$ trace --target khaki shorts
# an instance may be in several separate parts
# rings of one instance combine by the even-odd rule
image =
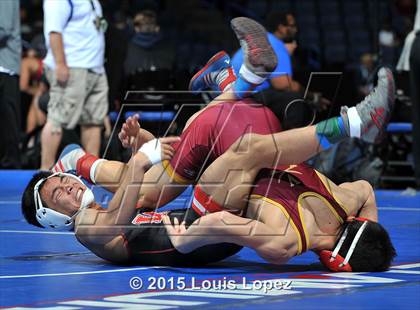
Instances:
[[[75,128],[77,124],[84,125],[103,125],[104,119],[108,111],[108,84],[106,74],[97,74],[87,69],[77,68],[69,68],[70,72],[70,77],[65,87],[60,86],[57,82],[55,71],[46,67],[46,75],[50,85],[50,99],[48,105],[48,118],[55,126],[70,129]]]

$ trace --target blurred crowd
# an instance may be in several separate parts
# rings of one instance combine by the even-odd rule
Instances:
[[[217,51],[226,50],[231,56],[236,69],[241,61],[239,47],[229,27],[229,19],[240,15],[249,16],[265,24],[272,44],[280,60],[276,74],[260,89],[268,105],[275,105],[279,97],[293,98],[308,92],[310,101],[322,112],[331,105],[332,99],[339,100],[339,105],[347,104],[363,97],[372,90],[377,66],[385,64],[395,69],[406,36],[414,27],[415,0],[336,1],[238,0],[185,0],[181,1],[163,0],[86,0],[83,8],[78,4],[81,0],[60,1],[62,7],[53,4],[54,0],[25,0],[3,0],[0,4],[0,44],[7,45],[7,38],[1,36],[8,20],[21,30],[13,34],[20,43],[13,52],[22,56],[18,66],[6,68],[0,56],[0,75],[17,80],[18,90],[15,94],[1,79],[0,95],[5,92],[5,86],[13,97],[7,107],[2,103],[0,168],[49,168],[53,163],[62,145],[77,139],[94,154],[99,155],[111,133],[113,119],[108,117],[109,112],[118,112],[126,100],[126,90],[187,90],[189,77]],[[311,81],[307,92],[309,76],[312,71],[332,71],[347,72],[337,95],[337,81],[329,83]],[[83,17],[94,15],[94,25],[83,27]],[[92,52],[85,52],[86,43]],[[80,55],[82,50],[84,59],[71,53]],[[62,39],[53,37],[58,33]],[[62,10],[61,15],[53,10]],[[404,82],[403,91],[407,91]],[[311,6],[317,4],[316,10]],[[0,45],[0,53],[4,47]]]

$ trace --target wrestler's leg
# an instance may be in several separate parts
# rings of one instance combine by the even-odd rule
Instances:
[[[378,85],[372,93],[356,106],[341,113],[341,117],[335,117],[321,122],[315,125],[264,136],[253,134],[245,135],[232,145],[228,151],[216,160],[212,164],[205,172],[200,180],[200,186],[206,194],[211,195],[214,201],[220,205],[225,205],[227,209],[241,209],[245,206],[250,187],[259,170],[265,167],[273,167],[280,165],[298,164],[307,160],[319,152],[348,137],[357,137],[370,142],[376,141],[383,133],[389,119],[394,103],[394,83],[391,71],[381,69],[378,74]]]
[[[270,135],[246,134],[239,139],[221,156],[214,161],[205,171],[199,181],[199,185],[204,192],[212,197],[213,201],[229,210],[234,210],[241,209],[246,206],[247,199],[250,189],[257,174],[262,168],[276,167],[278,165],[285,165],[298,164],[307,160],[323,150],[317,130],[318,125],[295,129]],[[347,136],[342,134],[341,139]]]
[[[264,82],[271,74],[277,66],[278,62],[277,56],[268,39],[266,29],[261,25],[252,19],[244,17],[239,17],[231,20],[231,27],[240,43],[243,54],[243,62],[239,71],[238,77],[236,77],[230,65],[230,59],[226,52],[222,51],[213,56],[202,69],[197,72],[192,78],[189,85],[189,89],[194,93],[210,88],[214,90],[223,92],[228,89],[232,91],[236,99],[242,98],[250,93],[255,86]]]
[[[246,134],[237,141],[221,156],[214,161],[206,170],[201,177],[199,181],[200,188],[207,194],[212,197],[213,201],[229,210],[234,210],[243,209],[246,205],[251,186],[260,169],[273,167],[280,165],[298,164],[312,157],[322,150],[316,132],[315,126],[309,126],[311,127],[301,128],[266,136],[254,134]]]

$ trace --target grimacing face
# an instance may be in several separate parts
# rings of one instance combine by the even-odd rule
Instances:
[[[40,191],[41,198],[47,204],[44,206],[71,217],[79,210],[84,192],[86,191],[87,187],[75,178],[68,176],[55,176],[50,178],[45,181]]]

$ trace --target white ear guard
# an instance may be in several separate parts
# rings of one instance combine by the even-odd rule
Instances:
[[[50,176],[42,179],[37,182],[34,187],[34,198],[36,209],[36,217],[39,223],[45,228],[52,228],[58,230],[71,230],[74,225],[74,219],[81,210],[89,206],[94,200],[94,196],[92,191],[88,188],[84,191],[79,211],[75,213],[72,217],[65,215],[49,208],[43,206],[39,190],[40,186],[48,179],[57,176],[66,176],[71,177],[75,179],[84,185],[83,181],[78,177],[74,175],[67,173],[55,173]]]
[[[350,258],[351,258],[353,253],[360,238],[368,223],[367,219],[361,217],[353,219],[357,221],[364,222],[358,230],[351,244],[345,257],[344,258],[338,254],[347,237],[348,233],[348,225],[342,235],[337,245],[333,251],[325,250],[320,251],[319,256],[320,260],[326,267],[332,271],[339,272],[352,272],[352,267],[349,263]]]

